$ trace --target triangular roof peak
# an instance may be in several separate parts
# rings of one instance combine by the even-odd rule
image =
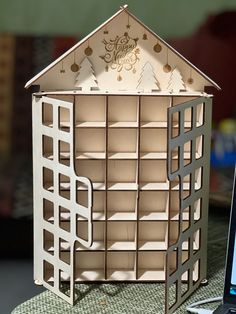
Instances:
[[[33,85],[38,83],[36,82],[40,79],[60,63],[68,56],[75,51],[82,45],[85,43],[101,30],[105,28],[113,21],[117,18],[124,12],[128,13],[128,17],[132,19],[142,26],[144,30],[145,30],[154,36],[160,43],[167,47],[168,50],[176,55],[192,69],[198,73],[201,77],[213,86],[220,90],[220,87],[211,79],[205,74],[201,71],[183,56],[158,35],[148,27],[128,10],[128,5],[122,5],[117,12],[98,27],[93,31],[72,47],[53,62],[36,75],[30,80],[26,83],[25,88],[27,88]]]

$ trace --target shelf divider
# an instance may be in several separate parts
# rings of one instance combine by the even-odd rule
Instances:
[[[108,113],[108,96],[105,96],[105,223],[104,228],[105,226],[104,235],[104,245],[105,249],[104,264],[104,276],[106,281],[108,277],[108,268],[107,264],[108,260],[108,252],[107,254],[108,248],[107,230],[108,214],[108,156],[108,127],[109,129],[108,120],[109,120]]]
[[[136,280],[138,280],[139,272],[139,264],[138,260],[139,256],[138,252],[139,250],[139,215],[140,195],[140,164],[141,166],[140,159],[140,153],[141,143],[140,145],[141,137],[141,105],[140,96],[138,96],[137,109],[137,119],[138,123],[137,138],[137,158],[138,156],[137,163],[137,179],[136,177],[137,183],[137,190],[136,209],[136,234],[135,238],[136,242],[135,263],[135,276]]]

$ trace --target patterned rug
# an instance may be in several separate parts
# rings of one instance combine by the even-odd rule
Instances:
[[[127,284],[122,283],[112,284],[90,284],[78,284],[76,288],[79,298],[79,302],[73,307],[52,293],[48,291],[42,293],[20,305],[13,310],[12,314],[71,314],[79,313],[88,314],[103,314],[107,313],[116,314],[143,314],[156,313],[160,314],[164,313],[163,305],[164,299],[164,284],[145,283]],[[211,297],[222,296],[223,290],[224,274],[225,252],[227,238],[228,224],[228,214],[223,215],[211,212],[209,219],[208,264],[208,273],[209,285],[200,287],[187,301],[175,313],[177,314],[186,313],[186,305],[197,301]],[[216,307],[217,303],[212,305]]]

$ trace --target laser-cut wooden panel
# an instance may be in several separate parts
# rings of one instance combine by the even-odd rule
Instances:
[[[93,244],[92,229],[92,182],[86,177],[76,175],[74,167],[74,108],[73,103],[46,97],[40,98],[34,98],[33,110],[34,168],[34,216],[35,238],[35,271],[36,279],[42,282],[44,286],[56,293],[70,303],[74,303],[74,295],[75,257],[74,252],[76,240],[85,247],[89,247]],[[87,195],[87,205],[81,203],[76,192],[82,189],[86,191]],[[61,159],[64,149],[69,157],[68,163],[63,163]],[[84,228],[78,228],[77,223],[80,216],[85,224]],[[69,282],[69,289],[62,286],[64,281]]]
[[[211,99],[202,97],[185,103],[176,105],[168,109],[168,122],[170,126],[168,138],[168,177],[170,181],[170,193],[172,194],[177,185],[179,192],[179,209],[177,222],[178,226],[177,235],[173,238],[173,223],[171,215],[169,217],[168,246],[166,260],[166,313],[173,313],[180,305],[199,285],[202,279],[206,278],[207,238],[208,193],[209,185],[209,168],[211,112]],[[178,132],[173,135],[173,118],[178,115]],[[177,155],[178,166],[173,167],[173,151],[178,152]],[[184,159],[185,149],[190,153],[190,161],[186,164]],[[172,255],[176,255],[176,266],[173,271],[171,264]],[[188,224],[184,226],[183,218],[187,210],[188,216]],[[189,119],[191,124],[188,130],[185,129],[185,121]],[[183,249],[187,250],[187,255],[183,260]],[[198,137],[205,139],[199,143]],[[189,142],[192,143],[186,148],[185,144]],[[191,116],[191,119],[185,118]],[[170,200],[170,209],[172,205]],[[174,288],[175,294],[172,293]]]

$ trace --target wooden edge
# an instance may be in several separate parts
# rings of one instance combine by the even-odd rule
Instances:
[[[131,17],[137,22],[141,25],[155,37],[161,42],[168,47],[171,51],[177,55],[192,68],[196,71],[202,76],[210,83],[219,90],[221,90],[220,86],[195,66],[188,60],[176,50],[163,39],[148,27],[140,20],[135,16],[127,10],[126,11],[129,15]]]
[[[138,280],[139,272],[139,226],[140,198],[140,173],[141,169],[140,158],[141,134],[141,98],[139,95],[138,99],[136,109],[137,107],[137,118],[138,126],[136,138],[137,139],[137,143],[136,148],[138,156],[136,167],[136,179],[138,188],[136,192],[136,241],[136,252],[135,250],[136,258],[135,262],[136,272],[136,280]]]
[[[108,277],[108,269],[107,265],[108,253],[108,235],[107,237],[108,231],[108,133],[109,135],[108,128],[108,120],[109,122],[108,114],[108,110],[109,110],[108,106],[109,100],[108,102],[108,97],[106,94],[105,99],[105,221],[104,228],[105,226],[104,237],[105,235],[104,244],[105,253],[104,260],[104,277],[106,281]]]
[[[201,97],[212,98],[215,96],[212,94],[208,94],[204,92],[190,92],[174,93],[158,92],[146,93],[130,92],[132,91],[126,92],[121,92],[117,93],[113,92],[94,92],[92,91],[87,93],[85,92],[77,91],[73,90],[70,90],[66,91],[59,91],[39,92],[33,93],[33,96],[39,97],[47,95],[50,96],[50,95],[59,96],[63,95],[67,96],[71,95],[88,96],[103,96],[107,95],[112,96],[148,96],[153,97],[151,96],[160,97],[168,97],[172,96],[175,97]]]
[[[44,69],[35,76],[25,84],[25,88],[27,89],[29,87],[37,80],[45,74],[71,53],[83,44],[91,37],[112,21],[114,19],[124,11],[132,18],[149,32],[161,42],[165,45],[174,53],[178,56],[199,74],[203,77],[212,85],[216,88],[216,89],[221,90],[220,86],[216,83],[200,70],[189,61],[182,55],[171,46],[147,26],[140,20],[138,18],[128,11],[128,5],[123,5],[125,6],[121,6],[119,11],[118,11],[112,16],[93,31],[90,33],[75,45]]]

